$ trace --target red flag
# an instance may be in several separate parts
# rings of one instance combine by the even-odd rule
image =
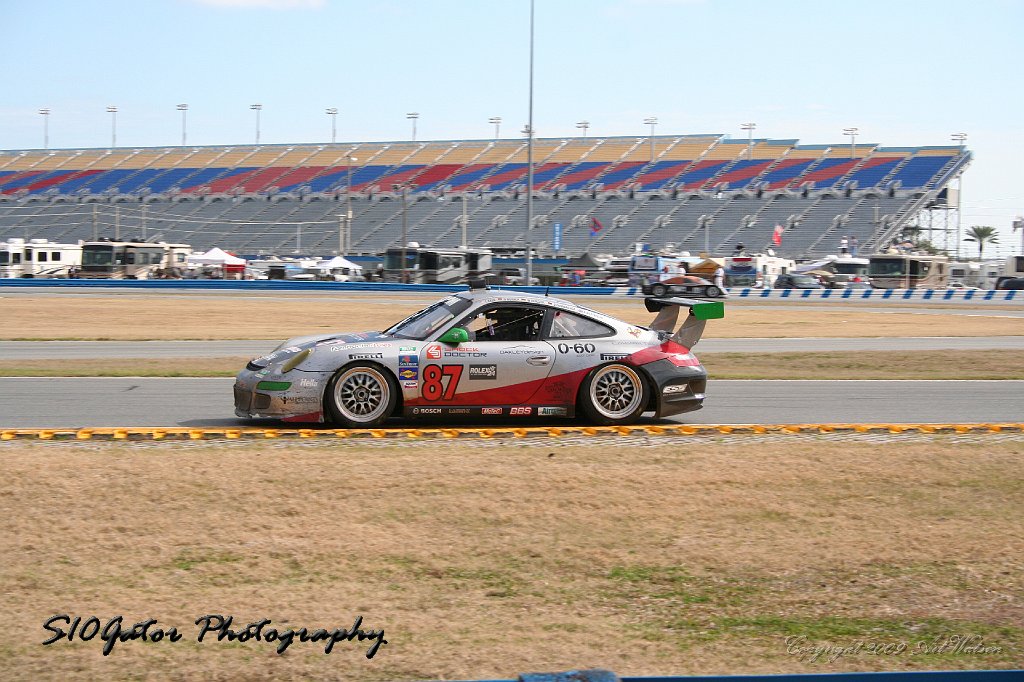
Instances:
[[[777,246],[782,244],[782,240],[783,228],[781,224],[776,224],[773,231],[772,240],[773,244]]]
[[[603,228],[602,224],[596,217],[592,217],[592,220],[590,230],[590,236],[596,236]]]

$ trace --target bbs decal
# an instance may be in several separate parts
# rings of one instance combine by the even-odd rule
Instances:
[[[557,348],[560,353],[567,354],[571,353],[578,354],[585,354],[594,353],[596,349],[595,345],[591,343],[574,343],[576,344],[558,343]]]

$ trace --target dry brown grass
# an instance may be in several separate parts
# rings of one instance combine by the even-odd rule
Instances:
[[[547,446],[471,447],[459,442],[414,448],[276,445],[46,446],[12,443],[0,448],[5,466],[0,501],[7,531],[0,538],[7,625],[0,656],[6,679],[307,679],[362,680],[508,678],[525,671],[602,667],[627,675],[979,668],[1010,667],[1024,659],[1024,443],[1018,440],[966,445],[947,442],[884,444],[799,440],[782,443],[688,445],[681,441],[638,448]],[[206,613],[232,614],[241,622],[266,617],[293,627],[346,627],[358,613],[367,627],[383,627],[389,643],[369,662],[357,644],[341,644],[328,657],[315,645],[297,643],[281,658],[266,644],[195,643],[194,619]],[[98,641],[42,647],[44,620],[57,613],[158,619],[187,633],[179,644],[123,643],[104,659]],[[791,635],[842,647],[858,640],[920,642],[974,632],[1001,653],[928,656],[846,656],[833,663],[788,656],[784,639]]]
[[[31,294],[7,297],[2,300],[4,324],[0,331],[0,339],[135,340],[210,339],[275,339],[333,331],[358,331],[382,329],[438,298],[439,294],[395,296],[376,294],[334,296],[263,296],[229,295],[207,296],[163,292],[152,294],[113,295]],[[756,305],[727,303],[726,319],[712,322],[708,329],[709,338],[778,337],[871,337],[1024,335],[1024,325],[1019,318],[999,317],[1000,310],[980,309],[976,317],[900,313],[894,306],[892,312],[874,313],[836,303],[835,311],[809,310],[798,305],[765,309]],[[647,325],[653,318],[640,301],[589,299],[585,303],[629,322]]]
[[[963,380],[999,380],[1024,379],[1024,350],[987,350],[971,354],[970,363],[955,362],[951,370],[951,358],[960,357],[951,351],[883,351],[772,353],[699,353],[701,360],[714,379],[823,379],[834,380],[857,379],[948,379],[952,377]],[[90,377],[99,376],[184,377],[235,376],[250,358],[240,357],[221,358],[176,358],[112,360],[98,359],[0,361],[0,376]]]

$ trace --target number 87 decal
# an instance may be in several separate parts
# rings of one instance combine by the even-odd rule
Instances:
[[[427,365],[422,372],[422,398],[428,401],[450,400],[454,398],[463,370],[463,365]],[[449,378],[447,384],[443,381],[445,377]]]

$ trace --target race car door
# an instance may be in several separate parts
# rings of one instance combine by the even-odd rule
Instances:
[[[427,344],[421,366],[421,405],[466,406],[521,405],[527,403],[548,376],[555,359],[555,352],[550,344],[540,339],[545,313],[544,308],[518,304],[497,304],[472,314],[455,325],[468,330],[469,342],[456,345],[440,343]]]

